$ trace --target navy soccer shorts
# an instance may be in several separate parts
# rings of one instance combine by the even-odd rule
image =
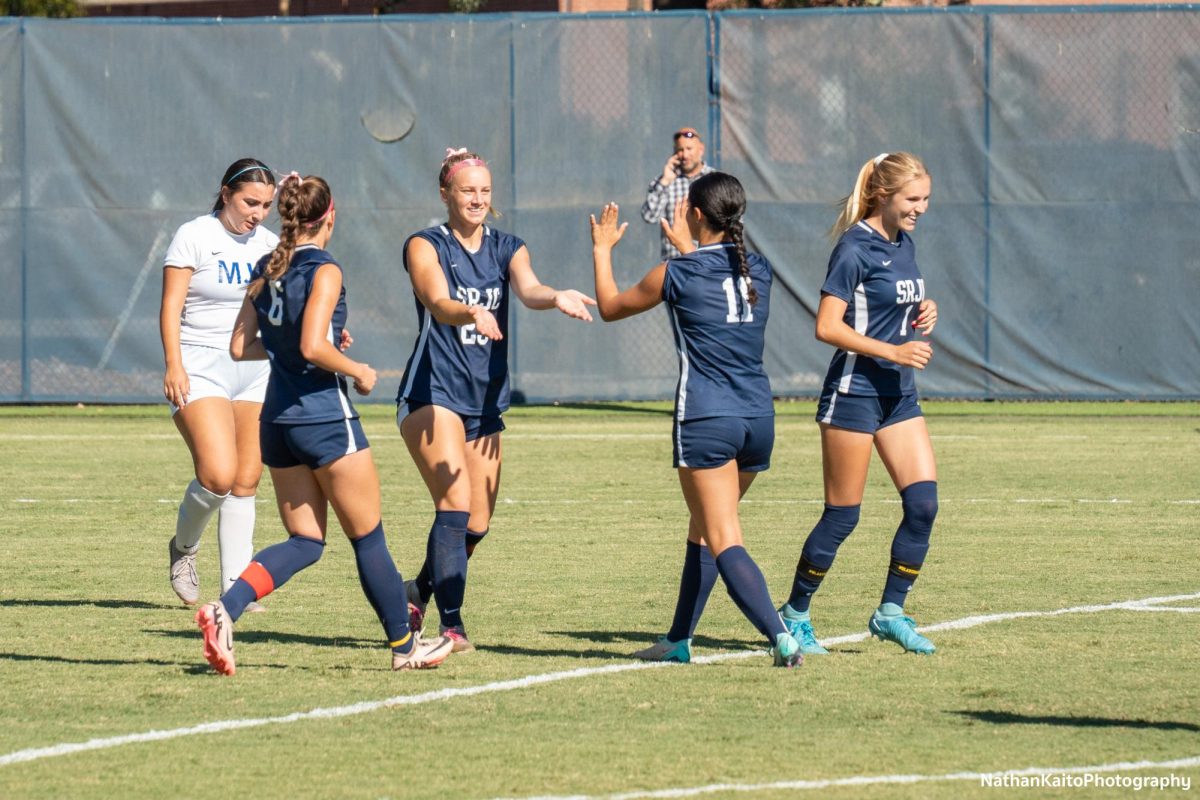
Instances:
[[[883,428],[906,420],[923,416],[916,393],[899,396],[873,396],[842,394],[831,388],[826,388],[819,399],[816,421],[840,428],[872,434]]]
[[[774,441],[774,416],[749,418],[731,417],[714,417],[684,421],[673,426],[674,466],[692,468],[714,468],[736,459],[739,472],[758,472],[768,470]]]
[[[327,422],[303,424],[260,423],[260,441],[263,463],[269,467],[285,468],[303,465],[313,469],[326,465],[342,457],[370,447],[359,419],[346,419]]]
[[[488,415],[465,415],[454,411],[459,416],[463,424],[465,432],[465,441],[470,442],[480,438],[504,431],[506,427],[500,414]],[[408,415],[429,404],[415,401],[403,401],[398,404],[396,421],[399,428]]]

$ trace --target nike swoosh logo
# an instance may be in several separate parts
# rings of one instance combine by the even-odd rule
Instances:
[[[212,256],[220,255],[222,251],[218,250],[219,251],[212,251],[211,254]]]
[[[883,260],[882,263],[883,266],[889,266],[892,262],[892,260]]]

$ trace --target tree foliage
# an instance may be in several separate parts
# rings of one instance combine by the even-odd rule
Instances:
[[[0,15],[14,17],[35,17],[66,18],[82,16],[84,11],[75,0],[0,0]]]

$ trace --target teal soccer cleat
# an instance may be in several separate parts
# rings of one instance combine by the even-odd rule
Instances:
[[[829,651],[818,642],[811,624],[809,611],[797,612],[786,604],[779,612],[788,632],[800,643],[801,652],[805,655],[827,655]]]
[[[662,661],[684,663],[689,663],[691,659],[691,639],[684,639],[678,642],[672,642],[663,635],[655,644],[632,654],[634,658],[647,661]]]
[[[874,613],[869,622],[868,628],[871,634],[882,641],[890,641],[900,645],[905,651],[926,655],[934,654],[936,648],[931,641],[917,632],[914,620],[904,615],[901,607],[893,603],[884,603]]]
[[[777,635],[775,647],[770,648],[769,652],[773,659],[774,665],[778,667],[793,668],[803,665],[803,657],[800,644],[790,633],[785,632]]]

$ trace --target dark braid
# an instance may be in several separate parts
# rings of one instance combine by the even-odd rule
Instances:
[[[710,228],[721,231],[735,247],[737,258],[733,275],[735,282],[743,278],[747,289],[747,298],[750,305],[756,305],[758,294],[751,281],[742,220],[746,207],[745,192],[739,181],[733,176],[726,173],[714,171],[706,174],[693,181],[689,189],[688,200],[689,206],[700,210]],[[741,291],[735,293],[740,299]]]
[[[758,294],[751,280],[748,260],[744,240],[744,228],[741,219],[726,223],[725,232],[729,239],[735,246],[739,268],[738,275],[744,280],[748,290],[747,297],[749,303],[752,307],[757,303]]]
[[[250,283],[246,293],[254,299],[261,293],[267,282],[277,280],[287,271],[300,234],[312,234],[324,220],[331,208],[332,198],[328,185],[322,178],[310,175],[302,179],[294,174],[283,179],[278,194],[277,207],[281,222],[281,228],[279,242],[271,254],[261,276]]]

